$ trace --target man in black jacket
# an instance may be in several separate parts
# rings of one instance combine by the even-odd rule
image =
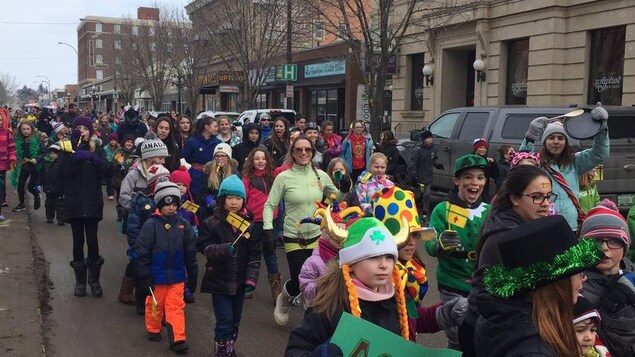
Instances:
[[[431,196],[430,189],[433,178],[433,167],[443,171],[443,165],[437,162],[438,158],[436,145],[434,145],[432,133],[428,130],[424,130],[421,134],[422,143],[420,147],[413,150],[410,160],[409,171],[413,186],[419,187],[422,193],[422,197],[420,201],[420,208],[423,214],[428,216],[430,212],[430,204]]]
[[[78,115],[77,110],[77,106],[74,102],[69,104],[68,112],[64,113],[61,118],[62,122],[64,123],[65,127],[69,128],[71,127],[74,120]]]

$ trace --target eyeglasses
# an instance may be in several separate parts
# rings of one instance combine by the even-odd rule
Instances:
[[[365,129],[365,127],[363,126],[355,126],[354,129]]]
[[[610,249],[622,249],[623,247],[623,242],[621,239],[611,238],[600,238],[598,239],[597,239],[601,244],[606,243],[607,247]]]
[[[544,203],[545,200],[548,200],[549,203],[553,203],[557,200],[558,195],[554,193],[550,193],[546,195],[538,194],[535,193],[531,194],[522,193],[523,196],[526,196],[531,198],[534,204],[540,204]]]
[[[270,119],[268,118],[261,118],[260,121],[270,121]]]
[[[305,153],[312,153],[313,151],[314,150],[310,147],[296,147],[295,149],[294,147],[294,152],[298,154]]]

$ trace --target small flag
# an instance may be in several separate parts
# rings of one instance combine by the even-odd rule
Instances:
[[[183,208],[193,213],[196,213],[198,210],[200,206],[188,200],[182,204],[181,208]]]
[[[251,223],[239,215],[235,213],[231,212],[229,212],[226,219],[229,224],[238,230],[242,232],[246,231],[250,225]]]
[[[148,287],[149,291],[150,290],[152,298],[152,315],[156,320],[157,316],[157,309],[158,303],[155,296],[153,291],[151,287]]]

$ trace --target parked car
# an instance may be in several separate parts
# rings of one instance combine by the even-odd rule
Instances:
[[[272,121],[281,116],[285,117],[293,126],[296,114],[295,110],[287,109],[254,109],[252,110],[247,110],[241,113],[240,115],[234,123],[235,126],[240,127],[250,122],[253,123],[258,123],[262,114],[268,113],[271,117]]]
[[[205,116],[214,118],[218,118],[222,116],[227,117],[230,119],[230,123],[232,123],[236,120],[237,120],[241,113],[235,112],[213,111],[204,111],[197,115],[196,120],[197,120]]]
[[[498,161],[498,146],[509,143],[515,148],[519,147],[531,121],[538,116],[552,117],[564,114],[578,108],[577,106],[561,107],[497,106],[488,107],[462,107],[445,111],[427,127],[433,134],[439,157],[438,162],[444,165],[444,170],[435,170],[433,183],[431,188],[433,196],[436,200],[442,200],[453,187],[453,162],[459,157],[472,151],[473,139],[483,137],[489,141],[489,155]],[[604,180],[598,182],[598,190],[602,198],[608,198],[616,202],[621,211],[628,210],[635,195],[635,107],[617,106],[605,106],[609,114],[608,124],[611,147],[610,156],[603,165]],[[422,130],[412,130],[410,140],[401,140],[398,147],[405,163],[409,163],[410,151],[419,144],[419,135]],[[589,148],[593,139],[579,140],[571,138],[570,144],[577,150]],[[582,116],[589,116],[593,106],[586,105],[578,107],[586,111]],[[490,185],[491,191],[495,190],[495,185]]]

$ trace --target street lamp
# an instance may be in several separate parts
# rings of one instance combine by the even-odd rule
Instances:
[[[181,91],[185,84],[183,81],[183,75],[177,73],[172,75],[172,84],[178,88],[178,114],[181,114],[182,112]]]
[[[61,45],[65,45],[71,48],[75,51],[77,58],[78,65],[77,76],[77,82],[79,85],[80,80],[79,79],[79,56],[78,51],[75,47],[70,44],[65,42],[59,41],[58,44]]]
[[[93,84],[90,91],[91,95],[91,105],[93,110],[95,110],[95,100],[97,99],[97,95],[96,94],[98,90],[98,88]]]

